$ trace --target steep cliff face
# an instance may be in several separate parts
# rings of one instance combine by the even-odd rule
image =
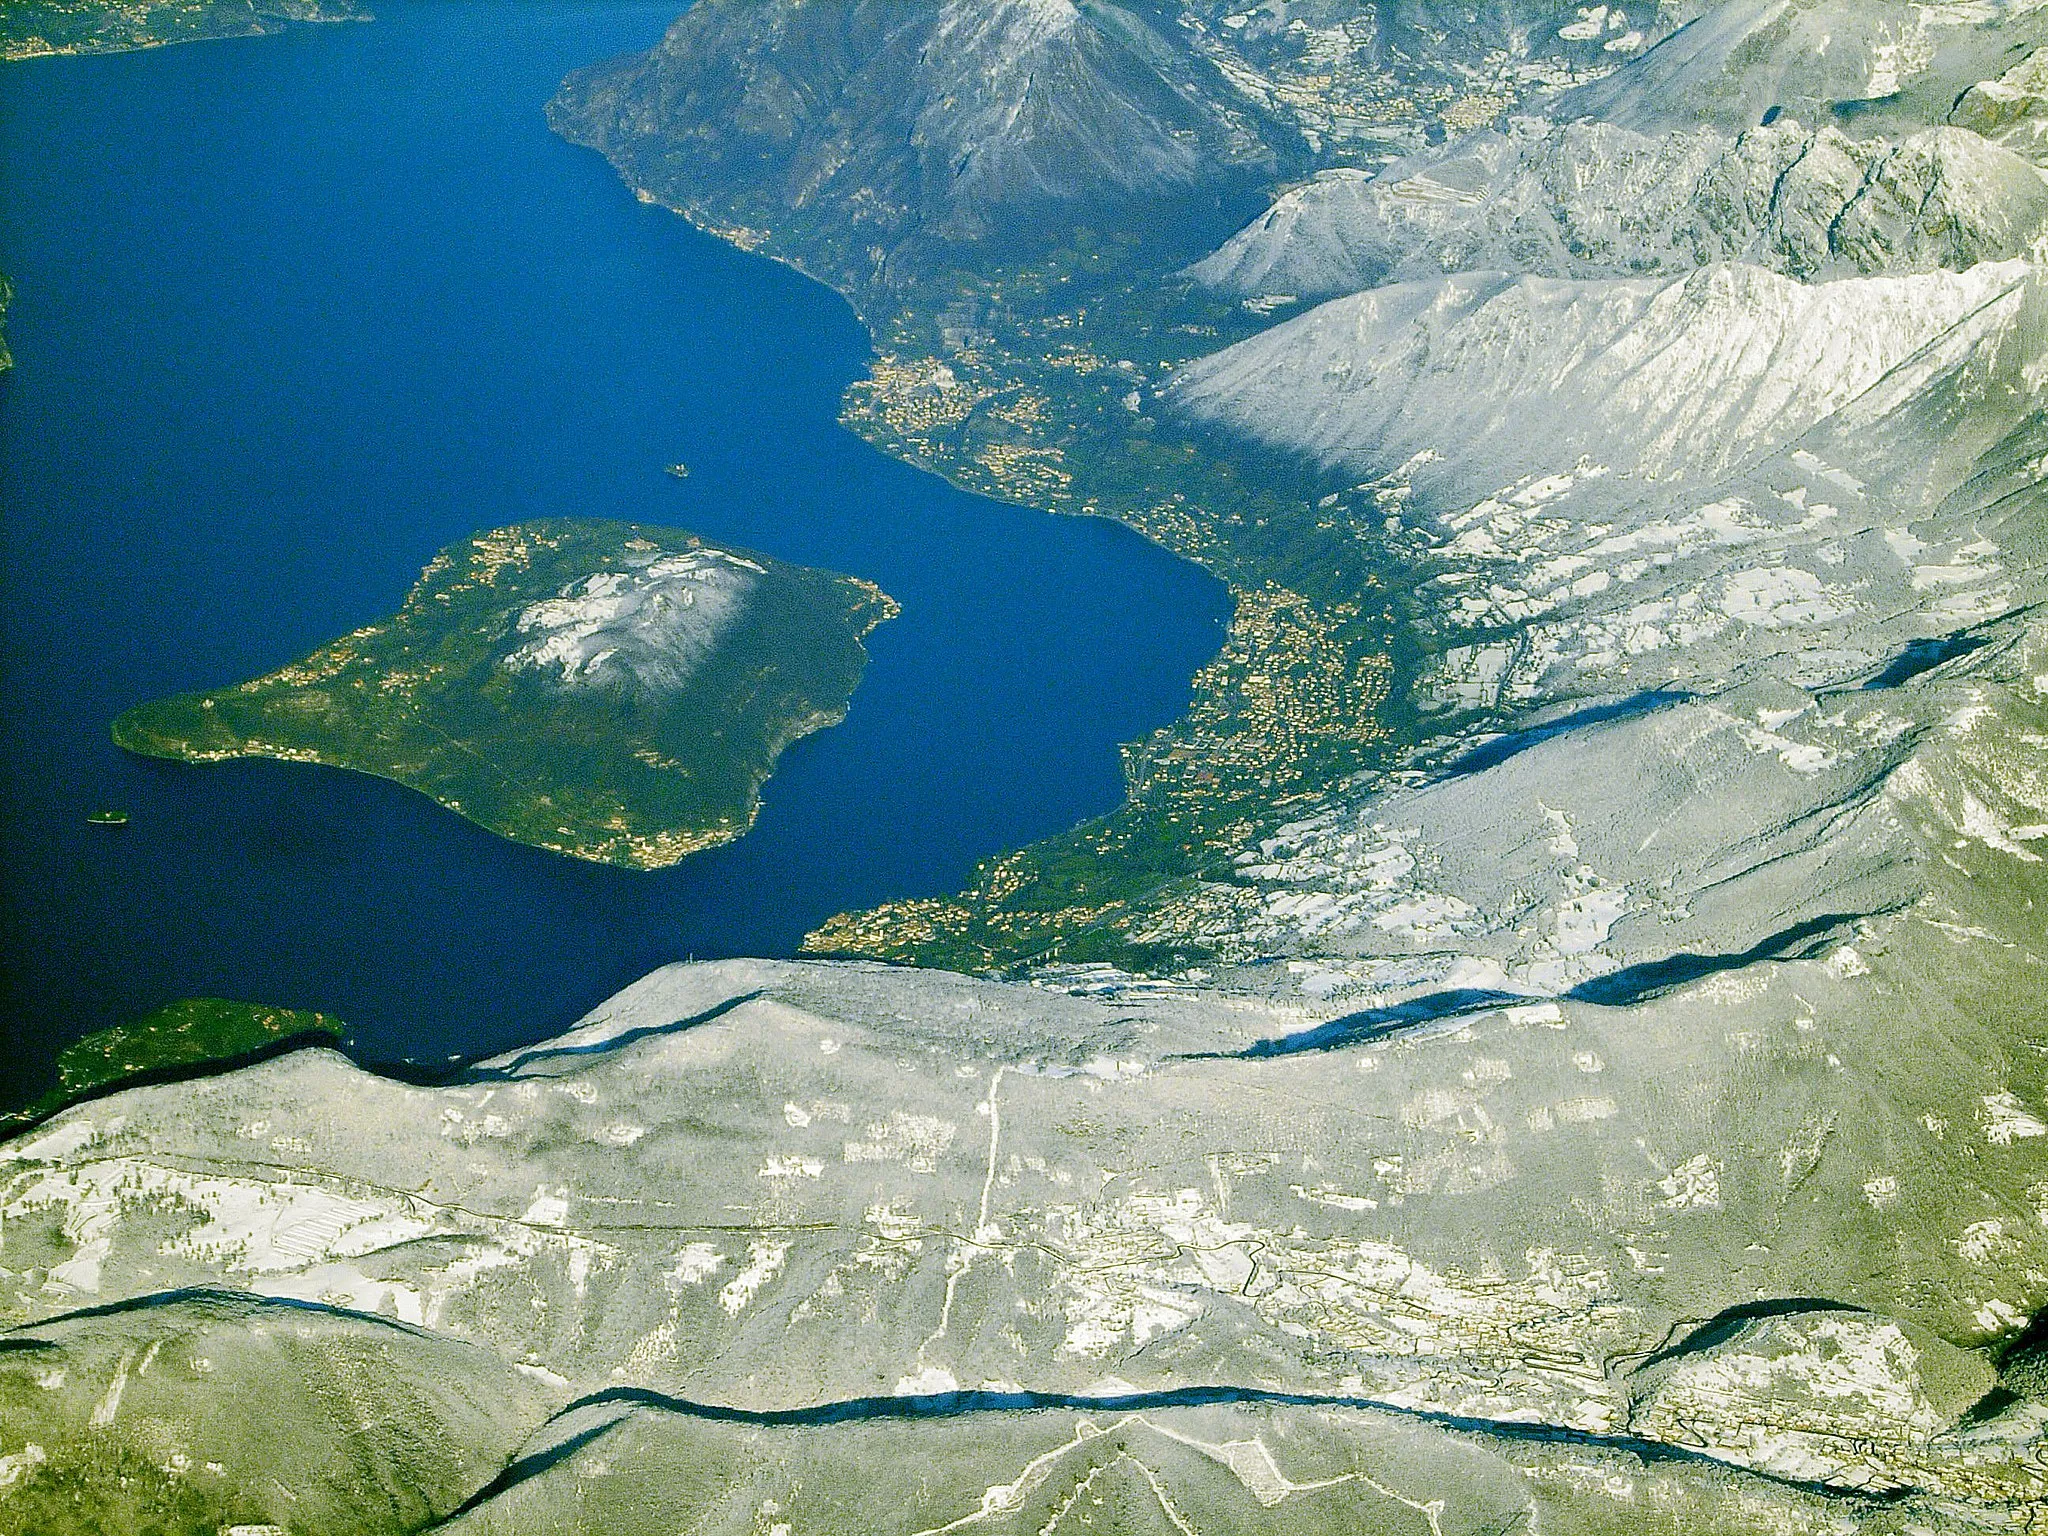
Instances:
[[[909,242],[972,242],[1111,217],[1129,205],[1165,201],[1272,172],[1300,141],[1234,93],[1209,64],[1131,9],[1095,0],[949,0],[944,3],[703,0],[678,20],[659,49],[572,76],[550,110],[557,129],[606,152],[635,184],[680,205],[726,209],[743,220],[797,227],[850,262],[865,262],[870,244],[892,254]]]

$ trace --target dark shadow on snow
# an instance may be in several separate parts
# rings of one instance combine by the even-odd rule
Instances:
[[[1730,1307],[1688,1331],[1683,1337],[1647,1355],[1631,1368],[1632,1374],[1672,1360],[1707,1351],[1733,1339],[1752,1321],[1822,1312],[1863,1313],[1865,1308],[1823,1298],[1790,1297],[1755,1301]]]
[[[1693,697],[1683,690],[1650,689],[1607,703],[1584,708],[1542,725],[1500,735],[1452,761],[1443,771],[1443,778],[1463,777],[1489,769],[1540,743],[1579,728],[1634,717]]]
[[[1427,1024],[1501,1007],[1542,1000],[1525,994],[1462,987],[1426,995],[1395,1005],[1348,1014],[1294,1034],[1258,1041],[1241,1051],[1196,1053],[1182,1059],[1258,1059],[1338,1049],[1373,1041]]]
[[[1837,913],[1818,916],[1774,933],[1743,952],[1721,954],[1680,953],[1655,961],[1645,962],[1585,981],[1563,995],[1568,1000],[1607,1006],[1629,1006],[1648,1001],[1721,972],[1738,969],[1760,962],[1814,959],[1836,933],[1868,914]]]

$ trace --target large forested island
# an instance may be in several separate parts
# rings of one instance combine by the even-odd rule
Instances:
[[[231,688],[186,694],[136,707],[115,721],[115,741],[133,752],[200,763],[250,756],[330,764],[394,779],[503,836],[575,857],[639,869],[659,868],[742,835],[754,821],[761,787],[787,743],[840,720],[866,661],[862,638],[897,607],[870,583],[711,544],[686,533],[605,520],[537,520],[486,533],[446,549],[429,564],[396,616],[356,631],[269,675]]]

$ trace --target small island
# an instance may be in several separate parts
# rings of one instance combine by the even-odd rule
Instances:
[[[649,871],[744,835],[757,815],[760,789],[789,742],[840,721],[867,660],[863,637],[900,610],[872,583],[710,543],[678,530],[596,520],[551,519],[491,531],[445,549],[431,561],[395,616],[358,630],[267,676],[220,690],[183,694],[130,709],[113,724],[114,741],[137,754],[201,763],[251,756],[327,764],[396,780],[504,837],[581,859]]]

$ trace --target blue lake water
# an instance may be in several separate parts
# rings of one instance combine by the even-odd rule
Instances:
[[[1219,584],[1119,527],[974,499],[871,450],[835,423],[839,390],[863,370],[869,339],[836,295],[637,203],[599,158],[549,135],[541,107],[570,68],[654,42],[679,4],[661,3],[379,4],[377,23],[0,68],[0,266],[18,289],[7,330],[18,367],[0,378],[0,960],[0,1092],[34,1087],[63,1042],[184,995],[221,995],[327,1010],[350,1022],[366,1055],[434,1061],[547,1035],[650,967],[688,955],[791,954],[805,931],[836,910],[959,887],[975,860],[1113,808],[1122,792],[1115,746],[1179,714],[1191,674],[1221,643],[1228,602]],[[107,742],[111,717],[151,696],[254,676],[391,610],[436,549],[475,530],[557,513],[661,522],[877,580],[905,610],[870,638],[872,661],[846,722],[788,751],[748,838],[657,875],[588,866],[498,840],[396,785],[325,769],[259,762],[200,767],[133,760]],[[118,833],[84,823],[101,804],[133,813]]]

